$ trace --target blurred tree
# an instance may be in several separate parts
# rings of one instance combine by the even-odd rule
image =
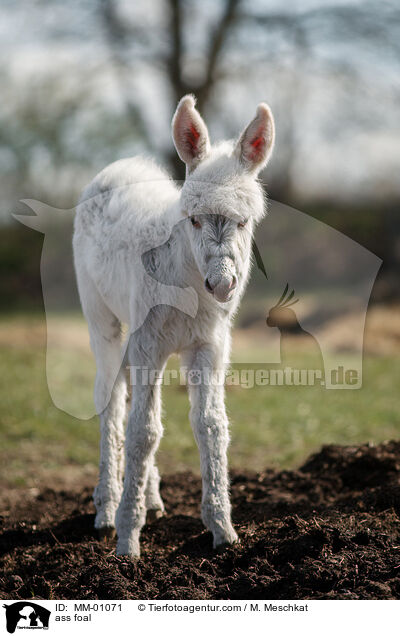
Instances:
[[[168,163],[176,179],[183,176],[183,166],[172,147],[168,124],[179,97],[193,91],[215,137],[234,136],[260,99],[271,101],[277,122],[277,147],[267,172],[270,197],[297,206],[315,203],[315,215],[322,219],[328,207],[348,206],[332,216],[338,230],[351,225],[353,239],[363,241],[368,228],[369,246],[390,263],[398,263],[399,253],[392,212],[400,193],[398,182],[398,101],[400,93],[400,6],[394,0],[370,1],[309,0],[280,2],[273,0],[148,0],[144,3],[127,0],[41,0],[37,2],[4,0],[0,12],[4,24],[0,76],[3,89],[0,116],[0,186],[2,193],[3,218],[10,219],[10,206],[16,211],[16,201],[24,196],[41,199],[57,206],[73,207],[80,190],[101,167],[117,158],[145,151]],[[381,206],[389,211],[372,215],[374,226],[367,226],[363,207]]]
[[[258,98],[271,100],[277,117],[278,141],[275,156],[268,173],[270,196],[297,205],[300,191],[320,197],[323,180],[313,179],[320,162],[309,160],[311,132],[316,151],[338,140],[341,145],[349,144],[354,132],[381,134],[382,122],[388,139],[394,124],[395,103],[399,96],[400,8],[396,2],[312,2],[279,4],[272,0],[203,0],[148,0],[146,4],[115,0],[74,0],[67,6],[60,0],[41,0],[40,11],[47,13],[36,43],[52,52],[57,42],[67,43],[67,51],[76,51],[76,59],[52,61],[51,55],[41,59],[27,82],[23,82],[6,62],[0,69],[5,94],[0,122],[0,173],[7,174],[0,184],[3,189],[28,188],[30,196],[46,196],[46,186],[71,195],[66,204],[71,205],[84,180],[105,163],[117,157],[146,150],[167,160],[175,177],[183,177],[183,166],[171,147],[169,134],[162,136],[178,100],[188,91],[196,94],[200,110],[219,128],[222,136],[236,134],[244,113]],[[368,178],[368,184],[377,183],[385,197],[389,188],[398,193],[395,174]],[[359,166],[350,163],[344,168],[349,185],[354,182]],[[372,136],[368,153],[363,153],[361,165],[373,161]],[[379,188],[369,185],[366,197],[379,193]],[[8,0],[9,15],[19,10]],[[322,104],[330,90],[332,103]],[[155,126],[154,121],[154,99],[158,100]],[[319,104],[316,110],[314,95],[317,87]],[[383,97],[392,102],[385,110]],[[228,102],[232,112],[226,117]],[[333,172],[341,169],[332,163]]]
[[[308,91],[307,78],[322,74],[342,86],[345,96],[351,85],[352,105],[343,101],[341,112],[337,112],[337,126],[347,127],[359,125],[351,119],[351,108],[358,107],[357,116],[363,120],[363,125],[377,126],[376,113],[362,108],[362,99],[354,99],[355,92],[363,93],[368,77],[368,55],[375,64],[383,48],[395,66],[400,60],[400,8],[395,2],[383,2],[378,6],[369,0],[345,5],[336,2],[285,6],[265,0],[255,3],[244,0],[206,1],[200,5],[192,0],[163,0],[153,12],[154,16],[151,20],[147,13],[139,10],[127,13],[125,2],[120,0],[98,0],[102,20],[128,112],[144,134],[148,126],[144,109],[138,108],[137,97],[129,88],[129,81],[139,61],[149,64],[161,74],[166,88],[170,116],[178,100],[189,91],[197,96],[199,110],[207,116],[211,108],[216,112],[224,105],[220,91],[239,82],[249,87],[252,82],[265,84],[269,72],[274,84],[278,115],[279,148],[274,160],[269,187],[271,197],[292,203],[297,180],[295,165],[304,143],[299,122],[307,107]],[[176,178],[182,178],[184,173],[182,164],[174,151],[165,149],[164,154]],[[361,56],[347,54],[353,42],[366,49]],[[151,130],[146,137],[149,149],[155,140]],[[224,132],[231,133],[228,122]]]
[[[188,75],[185,71],[185,59],[187,52],[184,42],[185,41],[186,15],[188,9],[186,0],[165,0],[169,15],[168,24],[169,41],[167,47],[158,58],[157,63],[169,80],[171,97],[174,105],[187,93],[196,94],[198,107],[201,112],[206,112],[211,93],[218,79],[220,59],[227,40],[237,21],[239,7],[242,0],[225,0],[222,12],[215,26],[210,29],[206,51],[204,57],[204,67],[201,74],[195,73]],[[126,45],[130,43],[135,39],[140,43],[148,45],[143,29],[128,24],[119,13],[117,0],[100,0],[101,13],[113,54],[116,63],[121,77],[121,72],[131,71],[132,59],[128,59],[126,53]],[[175,151],[170,151],[167,158],[176,178],[184,179],[184,168]],[[138,117],[143,125],[143,120],[132,102],[132,96],[125,93],[126,107],[136,121]]]

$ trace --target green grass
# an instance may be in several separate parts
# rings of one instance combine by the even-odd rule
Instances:
[[[386,439],[399,437],[399,414],[400,399],[397,385],[400,374],[400,361],[394,357],[369,357],[364,360],[363,388],[356,390],[328,390],[318,387],[257,387],[246,389],[233,386],[227,390],[227,403],[231,424],[230,465],[236,467],[261,469],[267,466],[292,467],[301,463],[307,455],[326,443],[357,444],[367,442],[378,443]],[[2,381],[0,385],[0,480],[3,485],[16,486],[29,486],[58,474],[60,481],[71,467],[90,469],[94,472],[98,459],[98,427],[96,417],[86,421],[76,419],[57,409],[52,403],[47,386],[45,372],[45,350],[44,341],[21,347],[12,342],[1,347],[0,370]],[[163,388],[163,404],[165,432],[159,453],[160,470],[172,472],[189,468],[199,471],[199,460],[188,419],[189,406],[185,389],[177,384]],[[170,363],[176,366],[176,359]]]

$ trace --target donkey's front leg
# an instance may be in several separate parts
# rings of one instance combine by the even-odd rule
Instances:
[[[139,382],[132,389],[132,405],[129,417],[126,435],[126,463],[123,493],[116,517],[116,525],[118,538],[117,547],[117,554],[135,557],[140,557],[139,537],[141,530],[146,520],[146,488],[154,463],[154,456],[162,435],[160,395],[160,386]]]
[[[207,528],[212,532],[214,548],[237,542],[238,537],[232,525],[227,462],[227,449],[229,441],[229,424],[225,409],[224,398],[223,369],[217,370],[210,365],[210,357],[207,351],[197,351],[191,365],[191,372],[188,377],[189,391],[191,406],[190,418],[195,438],[199,448],[203,487],[202,500],[202,519]]]

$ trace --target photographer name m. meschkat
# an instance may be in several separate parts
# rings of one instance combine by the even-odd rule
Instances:
[[[300,605],[295,603],[293,604],[289,603],[284,605],[275,605],[271,603],[269,604],[264,604],[264,611],[285,612],[308,612],[308,604]]]

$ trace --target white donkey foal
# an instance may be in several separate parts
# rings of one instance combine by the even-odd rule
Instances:
[[[229,358],[231,321],[247,282],[250,267],[252,232],[264,213],[263,190],[257,180],[258,172],[266,165],[274,144],[274,124],[270,108],[263,102],[258,106],[256,116],[241,135],[237,143],[227,142],[211,147],[206,126],[195,107],[195,99],[189,95],[180,100],[173,121],[173,138],[179,156],[186,164],[186,178],[181,189],[150,161],[139,157],[119,161],[105,168],[84,191],[76,215],[74,242],[74,258],[82,307],[87,320],[97,367],[95,403],[100,416],[101,438],[99,483],[93,494],[97,513],[95,523],[101,534],[109,534],[116,527],[118,537],[117,554],[139,557],[139,533],[147,519],[163,515],[164,507],[159,491],[159,475],[155,463],[155,454],[162,435],[160,386],[158,382],[135,381],[132,387],[132,404],[124,442],[124,421],[126,402],[126,381],[122,366],[128,364],[136,369],[151,369],[161,374],[170,355],[177,351],[190,373],[189,393],[191,404],[190,420],[199,449],[203,484],[202,520],[213,535],[214,547],[237,542],[237,535],[232,525],[227,465],[228,427],[221,374]],[[125,352],[121,340],[121,322],[129,325],[130,337]],[[171,302],[159,295],[160,286],[175,291]],[[197,303],[194,310],[191,293],[194,289]],[[176,291],[190,295],[178,299]],[[125,475],[123,479],[124,456],[125,443]]]

